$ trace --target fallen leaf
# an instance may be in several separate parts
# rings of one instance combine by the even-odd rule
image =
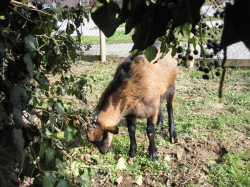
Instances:
[[[135,183],[138,185],[142,185],[142,181],[143,183],[142,179],[142,175],[138,175],[140,176],[136,176],[134,182]]]
[[[79,120],[77,119],[78,120],[74,120],[73,123],[75,126],[79,126],[80,124]]]
[[[120,176],[115,179],[115,184],[119,185],[119,183],[120,185],[123,179],[123,176]]]
[[[182,159],[182,153],[177,153],[177,159],[180,160]]]
[[[119,158],[117,165],[117,169],[121,170],[126,169],[125,160],[122,156],[121,158]]]
[[[207,165],[210,166],[216,165],[216,161],[212,160],[211,160],[207,162]]]
[[[164,158],[165,161],[170,162],[171,160],[170,156],[167,154]]]
[[[81,159],[87,161],[88,162],[92,162],[91,158],[89,154],[84,154],[86,155],[81,155]]]

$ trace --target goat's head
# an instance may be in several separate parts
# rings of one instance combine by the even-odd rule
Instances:
[[[111,143],[113,138],[113,134],[118,134],[118,126],[112,127],[103,128],[97,120],[97,117],[95,117],[91,124],[88,125],[87,134],[87,136],[88,140],[96,146],[102,154],[104,154],[110,151]]]

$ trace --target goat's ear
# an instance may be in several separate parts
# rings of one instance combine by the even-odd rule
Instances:
[[[113,134],[118,134],[119,130],[118,126],[111,126],[113,127],[108,127],[105,129],[109,132]]]

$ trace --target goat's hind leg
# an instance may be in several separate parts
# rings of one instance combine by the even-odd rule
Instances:
[[[130,140],[130,146],[129,153],[129,157],[134,157],[136,154],[137,150],[137,146],[135,137],[136,123],[136,117],[132,115],[127,115],[129,116],[126,116],[127,127],[128,129]]]
[[[174,123],[173,108],[173,103],[175,91],[175,86],[174,84],[168,89],[167,94],[167,108],[168,114],[169,126],[170,142],[173,143],[177,143],[178,141],[177,133],[176,132]]]
[[[157,119],[155,119],[156,117],[154,116],[147,119],[147,133],[149,140],[149,152],[150,160],[152,161],[156,161],[157,159],[157,149],[155,143],[155,139],[154,141],[155,137],[155,123]]]
[[[158,124],[161,128],[162,129],[163,129],[164,119],[164,115],[162,110],[160,107],[157,121],[157,126]]]

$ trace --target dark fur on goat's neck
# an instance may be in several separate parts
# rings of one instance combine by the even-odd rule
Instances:
[[[104,92],[101,97],[101,99],[98,104],[96,108],[96,110],[102,110],[104,106],[105,106],[110,95],[112,95],[119,87],[125,78],[129,76],[129,72],[131,68],[130,65],[130,61],[128,60],[119,65],[117,69],[113,79],[108,86]]]

